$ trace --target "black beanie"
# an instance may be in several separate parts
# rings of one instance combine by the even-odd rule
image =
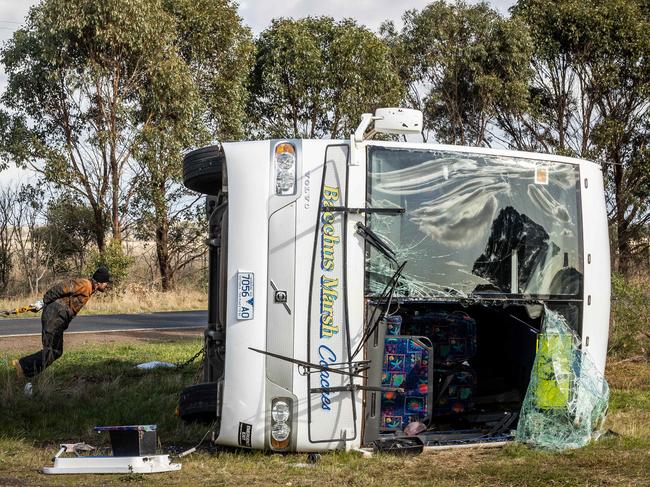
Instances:
[[[110,280],[110,275],[108,269],[104,266],[99,266],[93,275],[92,278],[99,283],[108,283]]]

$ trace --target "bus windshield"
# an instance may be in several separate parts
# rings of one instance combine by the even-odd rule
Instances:
[[[367,225],[395,250],[398,261],[408,261],[396,292],[399,296],[421,298],[457,295],[491,294],[541,297],[562,296],[578,297],[582,282],[582,261],[580,248],[581,218],[579,210],[579,167],[574,164],[497,155],[437,150],[423,150],[370,146],[368,150],[368,207],[373,208],[399,207],[405,210],[403,214],[369,213]],[[389,260],[368,245],[366,295],[379,295],[395,270]]]

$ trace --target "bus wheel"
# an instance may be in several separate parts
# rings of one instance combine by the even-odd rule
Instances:
[[[215,421],[217,417],[217,386],[216,382],[210,382],[189,386],[182,391],[179,400],[177,413],[180,418],[187,422],[196,422],[209,424]]]
[[[222,176],[225,163],[225,156],[221,145],[214,145],[195,150],[186,154],[183,160],[183,173],[184,185],[188,188],[200,193],[214,196],[218,195],[221,190],[223,176]]]

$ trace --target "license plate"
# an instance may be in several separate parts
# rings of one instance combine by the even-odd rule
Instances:
[[[248,320],[253,319],[254,315],[254,273],[250,272],[238,272],[237,305],[237,320]]]

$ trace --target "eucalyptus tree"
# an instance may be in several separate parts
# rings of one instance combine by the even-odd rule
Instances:
[[[104,248],[106,232],[111,228],[114,240],[121,240],[124,211],[132,194],[125,179],[128,172],[135,141],[142,126],[138,116],[138,95],[146,89],[147,80],[170,66],[164,62],[173,50],[173,20],[151,1],[125,0],[46,0],[31,9],[24,26],[17,30],[2,51],[2,62],[8,75],[8,86],[1,100],[12,113],[9,143],[5,148],[18,164],[28,165],[43,175],[47,181],[63,187],[87,200],[95,215],[95,240],[100,249]]]
[[[95,242],[101,252],[105,249],[107,233],[118,243],[124,231],[135,225],[153,225],[150,234],[164,247],[165,229],[171,216],[168,203],[170,193],[178,190],[182,152],[212,138],[241,136],[246,98],[245,82],[250,70],[252,42],[249,30],[242,25],[234,3],[229,0],[46,0],[31,9],[24,26],[17,31],[2,51],[1,58],[8,76],[8,85],[2,99],[8,119],[2,131],[2,152],[18,164],[34,168],[44,179],[82,198],[93,209]],[[161,272],[169,266],[162,262]],[[164,261],[164,248],[159,257]]]
[[[335,138],[347,134],[358,125],[361,114],[382,106],[395,106],[402,96],[402,84],[390,60],[388,47],[374,33],[350,20],[336,21],[329,17],[308,17],[301,19],[275,19],[256,41],[256,57],[250,83],[251,96],[249,106],[250,127],[253,133],[260,137],[299,137],[311,138],[325,136]]]
[[[548,0],[520,0],[513,9],[513,15],[527,24],[534,43],[534,51],[531,61],[532,72],[527,105],[521,110],[504,109],[500,115],[501,126],[513,146],[521,149],[545,151],[591,159],[601,164],[605,175],[610,225],[612,232],[616,267],[623,272],[630,270],[635,253],[647,247],[647,230],[650,220],[650,78],[650,8],[644,0],[570,0],[559,2]]]
[[[177,68],[170,72],[182,74],[160,80],[152,79],[152,83],[163,82],[163,88],[150,90],[141,99],[143,129],[141,130],[135,155],[142,174],[135,183],[136,196],[132,210],[137,223],[137,233],[144,238],[152,238],[155,242],[157,264],[163,290],[168,290],[173,286],[176,273],[201,257],[206,251],[202,236],[204,228],[196,223],[196,203],[200,198],[183,188],[181,163],[184,150],[206,144],[210,140],[230,140],[242,137],[247,97],[246,84],[253,60],[253,44],[249,29],[243,25],[234,3],[228,0],[164,0],[164,10],[175,19],[176,28]]]
[[[453,3],[437,0],[421,10],[408,10],[403,17],[403,28],[399,32],[391,21],[382,25],[381,31],[391,50],[393,61],[406,88],[405,101],[409,106],[423,110],[425,119],[425,139],[431,136],[439,142],[466,145],[489,145],[498,134],[495,123],[499,108],[518,109],[525,105],[531,48],[530,39],[523,23],[516,19],[505,18],[485,2],[470,5],[463,1]]]

